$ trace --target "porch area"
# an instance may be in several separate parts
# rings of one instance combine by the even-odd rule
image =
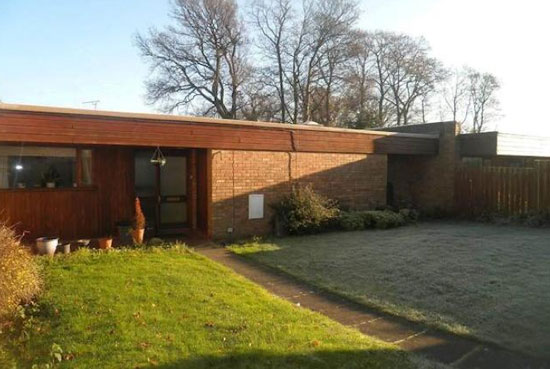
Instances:
[[[164,165],[150,162],[156,147],[102,146],[98,145],[82,146],[52,145],[40,146],[35,143],[11,143],[0,146],[0,202],[2,209],[0,220],[14,227],[17,233],[23,236],[25,241],[30,242],[39,237],[58,237],[63,240],[91,239],[108,236],[115,236],[115,243],[121,243],[116,225],[131,223],[134,216],[135,198],[139,197],[146,219],[145,238],[166,237],[179,240],[208,238],[209,234],[209,179],[208,165],[209,151],[205,149],[159,148],[166,161]]]

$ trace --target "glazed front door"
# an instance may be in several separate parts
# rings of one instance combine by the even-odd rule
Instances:
[[[188,224],[187,192],[187,156],[185,151],[169,151],[165,152],[166,163],[163,167],[149,163],[154,150],[140,150],[135,152],[135,187],[136,195],[140,198],[143,210],[148,223],[147,229],[157,235],[181,234]]]
[[[166,155],[166,164],[161,167],[157,167],[159,171],[158,192],[159,190],[159,210],[159,234],[172,234],[181,233],[188,223],[187,214],[187,156],[183,155]]]

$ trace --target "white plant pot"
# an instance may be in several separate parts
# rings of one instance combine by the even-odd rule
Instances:
[[[64,254],[69,254],[71,251],[71,244],[69,243],[67,243],[63,245],[63,250]]]
[[[56,187],[55,182],[47,182],[46,185],[47,188],[54,188]]]
[[[43,255],[47,254],[53,256],[55,252],[58,245],[59,239],[57,238],[44,237],[36,239],[36,244],[39,254]]]

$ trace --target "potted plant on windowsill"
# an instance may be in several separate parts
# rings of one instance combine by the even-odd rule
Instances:
[[[136,197],[135,202],[135,213],[133,223],[132,237],[135,244],[142,244],[144,239],[144,235],[146,222],[141,206],[139,198]]]
[[[42,178],[42,185],[48,188],[53,188],[57,187],[60,181],[61,176],[60,175],[56,168],[52,165],[48,167],[48,169],[43,173]]]

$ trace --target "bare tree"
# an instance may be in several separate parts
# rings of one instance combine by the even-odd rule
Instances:
[[[444,110],[443,115],[447,117],[449,113],[453,121],[462,123],[466,122],[471,109],[471,103],[468,71],[466,67],[459,69],[455,69],[450,72],[449,77],[442,86],[441,93]]]
[[[385,98],[391,104],[395,110],[395,125],[406,125],[410,123],[411,115],[415,108],[415,104],[430,93],[435,90],[436,84],[442,80],[445,76],[445,71],[439,61],[429,56],[429,46],[423,38],[415,39],[407,35],[399,34],[390,34],[388,37],[389,43],[385,63],[383,67],[387,76],[386,81],[391,94]]]
[[[307,7],[311,14],[311,20],[306,38],[305,58],[306,62],[305,72],[302,92],[303,96],[302,99],[303,103],[302,114],[303,121],[309,121],[311,118],[311,100],[312,88],[320,72],[319,67],[324,57],[326,57],[330,50],[349,35],[359,16],[358,6],[355,0],[317,0]],[[306,12],[303,17],[307,17]]]
[[[485,129],[486,125],[497,113],[499,103],[495,95],[500,87],[500,85],[496,77],[489,73],[483,73],[470,69],[468,74],[469,82],[470,97],[472,106],[472,132],[477,133],[481,132]]]
[[[163,103],[163,110],[169,111],[188,106],[194,102],[205,104],[205,114],[214,112],[222,118],[236,118],[238,109],[240,89],[249,70],[243,56],[245,42],[243,22],[238,17],[235,0],[175,0],[172,4],[171,18],[175,21],[175,25],[167,27],[163,32],[152,28],[146,36],[136,35],[136,43],[144,58],[150,63],[153,73],[151,78],[146,82],[148,103]]]
[[[388,124],[391,118],[393,108],[389,105],[387,97],[390,93],[390,87],[388,83],[389,75],[388,70],[386,66],[390,57],[390,52],[392,41],[392,33],[378,31],[367,36],[367,47],[370,51],[375,72],[374,82],[376,90],[377,110],[377,126],[384,126]]]
[[[279,99],[280,121],[286,122],[288,115],[288,108],[286,100],[286,82],[287,78],[285,73],[286,61],[285,63],[284,43],[290,37],[289,33],[292,19],[292,8],[290,0],[257,0],[252,4],[251,15],[252,22],[259,33],[260,41],[257,43],[264,56],[269,62],[267,70],[273,72],[263,74],[268,78],[275,77],[275,83],[273,87],[276,89]]]

